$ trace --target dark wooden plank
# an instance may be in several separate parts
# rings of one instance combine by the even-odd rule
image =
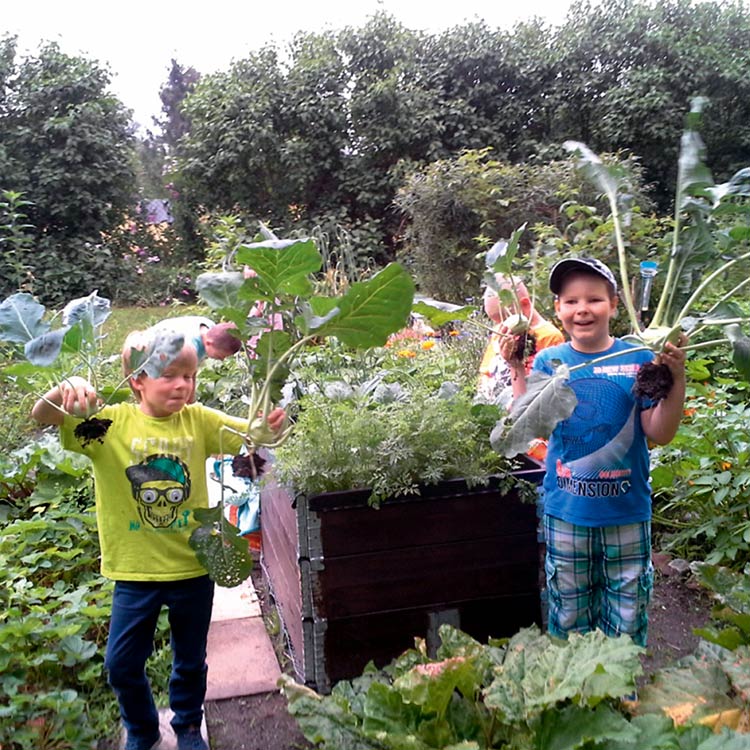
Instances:
[[[337,620],[328,623],[325,646],[327,676],[332,683],[358,676],[370,659],[380,668],[409,648],[413,647],[415,637],[425,638],[428,630],[429,609],[412,609],[397,612],[374,614]],[[529,593],[522,596],[495,598],[468,603],[459,607],[460,629],[484,644],[489,637],[509,637],[522,628],[539,622],[539,601],[537,595]]]
[[[345,508],[333,511],[320,511],[321,537],[325,558],[386,550],[407,546],[412,547],[527,533],[535,530],[537,525],[536,505],[520,502],[515,495],[502,497],[495,492],[472,492],[471,494],[434,498],[427,502],[401,503],[376,509],[365,507]]]
[[[393,550],[387,553],[378,553],[325,560],[325,567],[318,575],[312,593],[316,616],[330,619],[411,607],[441,606],[477,598],[538,592],[538,549],[535,534],[432,547]]]

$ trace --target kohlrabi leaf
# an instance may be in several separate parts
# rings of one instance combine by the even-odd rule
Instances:
[[[568,369],[562,365],[552,376],[534,370],[527,378],[527,389],[524,395],[515,400],[511,413],[512,424],[508,426],[502,422],[491,432],[490,441],[493,449],[509,458],[525,452],[533,439],[549,437],[557,424],[571,415],[577,403],[575,392],[567,385]]]
[[[184,346],[184,335],[165,329],[152,329],[147,349],[131,348],[130,355],[131,372],[135,374],[142,372],[152,378],[158,378],[166,367],[178,356]]]
[[[506,277],[512,274],[513,263],[518,253],[520,240],[526,228],[526,224],[524,224],[513,232],[508,240],[501,240],[495,243],[487,254],[486,259],[486,265],[495,274],[499,273]]]
[[[213,309],[226,308],[240,306],[239,291],[245,280],[242,272],[208,272],[199,275],[196,280],[196,289],[203,300]]]
[[[750,339],[742,333],[739,325],[735,324],[731,324],[723,327],[725,333],[729,339],[732,350],[732,359],[734,366],[747,382],[750,382]]]
[[[406,325],[412,306],[414,290],[412,279],[402,266],[396,263],[391,263],[366,282],[355,282],[344,296],[334,300],[339,312],[329,317],[320,327],[314,328],[310,332],[323,336],[334,336],[348,346],[358,347],[381,346],[385,343],[389,335],[401,329]]]
[[[67,303],[62,311],[62,322],[63,326],[72,326],[82,321],[86,321],[94,328],[101,326],[109,316],[111,312],[111,307],[110,300],[99,296],[96,290],[87,296],[75,299]]]
[[[432,326],[438,328],[455,321],[466,321],[472,314],[476,312],[476,308],[469,306],[450,305],[450,309],[439,307],[433,302],[427,302],[423,300],[418,300],[413,307],[413,312],[427,319]]]
[[[286,295],[300,295],[309,294],[311,288],[309,276],[319,271],[322,265],[322,257],[311,238],[302,240],[272,240],[240,246],[236,254],[236,262],[248,265],[257,275],[247,280],[247,289],[257,289],[260,298],[269,300]]]
[[[678,170],[676,196],[676,211],[685,211],[685,203],[689,198],[697,196],[702,197],[710,195],[708,191],[714,183],[711,173],[705,162],[705,147],[699,132],[702,112],[708,100],[703,97],[694,97],[691,102],[691,108],[686,120],[686,126],[681,137],[680,152],[678,162]]]
[[[65,336],[69,327],[62,327],[48,332],[26,343],[24,347],[24,353],[29,362],[35,365],[44,366],[49,366],[56,360],[60,353]]]
[[[210,509],[196,509],[195,519],[202,524],[192,532],[189,544],[196,554],[198,560],[208,572],[210,578],[220,586],[235,587],[247,579],[252,571],[253,561],[245,538],[240,535],[237,528],[222,518],[222,509],[220,505]]]
[[[4,341],[16,343],[25,343],[47,332],[51,326],[43,320],[45,308],[40,304],[28,293],[16,293],[5,299],[0,305],[0,341]]]

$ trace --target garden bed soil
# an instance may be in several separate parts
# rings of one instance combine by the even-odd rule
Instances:
[[[649,649],[643,660],[644,672],[641,682],[647,680],[654,671],[693,651],[699,639],[691,631],[708,623],[711,606],[710,598],[687,573],[679,573],[669,566],[669,557],[655,554],[656,572],[654,590],[650,608]],[[276,692],[207,703],[206,710],[212,750],[303,750],[314,747],[305,740],[294,720],[287,711],[285,698],[280,694]],[[292,674],[291,665],[284,656],[282,638],[277,632],[277,621],[267,589],[260,573],[260,569],[257,565],[253,574],[253,580],[280,659],[282,670]]]

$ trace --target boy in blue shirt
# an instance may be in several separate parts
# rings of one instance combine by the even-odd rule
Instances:
[[[551,270],[549,286],[555,297],[555,311],[571,341],[538,352],[533,368],[552,375],[559,363],[573,367],[620,351],[621,355],[572,372],[568,383],[578,399],[573,415],[558,424],[550,437],[543,488],[546,553],[545,566],[549,600],[548,631],[556,637],[566,637],[569,632],[587,632],[598,628],[612,637],[627,632],[637,644],[645,646],[647,634],[647,607],[653,583],[650,542],[651,504],[647,439],[657,444],[668,444],[676,433],[682,416],[685,393],[685,353],[670,343],[657,359],[671,370],[675,382],[667,396],[656,404],[642,403],[632,393],[639,366],[654,359],[652,353],[609,335],[609,324],[617,309],[617,285],[611,270],[597,259],[573,258],[560,261]],[[515,398],[525,392],[525,371],[510,360]]]

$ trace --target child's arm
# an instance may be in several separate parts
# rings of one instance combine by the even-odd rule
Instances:
[[[31,411],[31,417],[41,424],[52,425],[61,425],[64,417],[63,411],[70,414],[84,415],[89,409],[96,407],[97,397],[93,388],[84,378],[73,376],[48,391],[42,398],[38,399]],[[55,407],[61,407],[62,411]]]
[[[685,352],[672,344],[667,344],[665,351],[660,354],[657,361],[668,366],[672,374],[674,382],[667,396],[655,406],[641,412],[641,425],[647,438],[658,445],[665,445],[673,439],[679,427],[683,414],[686,387],[685,364]]]

